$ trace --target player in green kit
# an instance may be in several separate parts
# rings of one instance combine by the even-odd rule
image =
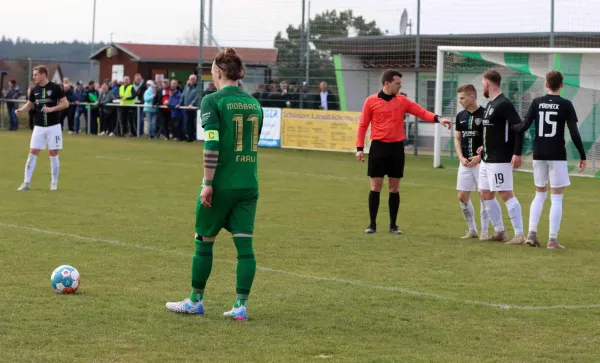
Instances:
[[[245,67],[233,48],[227,48],[217,55],[212,65],[212,77],[218,92],[205,96],[201,102],[201,120],[205,135],[204,154],[204,177],[196,208],[196,234],[195,239],[196,251],[192,261],[192,290],[190,297],[180,302],[170,302],[165,305],[170,311],[191,314],[204,314],[203,300],[205,287],[211,272],[213,257],[213,246],[217,235],[223,227],[232,234],[237,253],[237,264],[236,299],[232,309],[223,315],[238,320],[247,320],[246,304],[255,275],[256,265],[253,248],[253,235],[258,196],[257,154],[259,137],[263,121],[263,111],[258,101],[249,94],[237,86],[237,81],[245,76]]]

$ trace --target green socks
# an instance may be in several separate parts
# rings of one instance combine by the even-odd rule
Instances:
[[[256,269],[256,261],[252,245],[252,237],[233,237],[238,256],[236,287],[236,301],[233,308],[237,308],[241,306],[245,306],[248,298],[255,275]]]
[[[238,308],[246,305],[256,271],[256,261],[252,245],[253,237],[233,237],[238,257],[236,287],[236,300],[234,304],[234,308]],[[195,239],[196,251],[192,260],[192,290],[190,294],[190,301],[195,303],[203,300],[204,292],[206,284],[211,272],[213,260],[213,250],[214,242],[206,242]]]
[[[196,239],[195,242],[196,248],[196,252],[192,260],[192,290],[190,297],[191,302],[197,302],[202,300],[206,284],[211,272],[213,260],[213,250],[214,242],[206,242]]]

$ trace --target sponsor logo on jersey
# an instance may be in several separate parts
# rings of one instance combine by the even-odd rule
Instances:
[[[462,131],[462,136],[468,138],[478,137],[479,136],[479,132],[475,130],[471,131]]]

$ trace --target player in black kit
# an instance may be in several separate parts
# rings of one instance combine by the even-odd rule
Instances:
[[[480,170],[479,186],[488,216],[494,226],[495,232],[489,240],[506,242],[506,244],[515,245],[527,244],[523,232],[523,225],[521,207],[513,191],[513,168],[519,168],[521,164],[521,153],[523,145],[523,134],[512,130],[511,126],[521,123],[521,119],[513,105],[500,90],[501,76],[496,70],[489,70],[483,73],[483,92],[485,97],[490,99],[485,111],[483,122],[484,128],[483,145],[480,149],[482,153],[482,160]],[[503,225],[501,208],[494,196],[496,191],[504,201],[516,236],[509,242]]]
[[[537,237],[537,227],[543,208],[547,193],[547,184],[550,183],[551,191],[551,200],[549,238],[547,248],[565,248],[558,241],[557,237],[562,216],[562,204],[564,188],[570,185],[565,144],[565,124],[569,129],[571,138],[580,155],[579,170],[583,171],[586,166],[586,155],[577,125],[578,119],[573,104],[568,100],[560,97],[560,91],[563,86],[563,76],[561,72],[554,70],[547,73],[546,78],[546,87],[549,91],[547,95],[534,99],[530,107],[525,120],[521,123],[512,127],[516,132],[525,132],[535,121],[536,129],[533,156],[533,171],[536,195],[530,206],[529,232],[526,242],[532,246],[541,246]]]
[[[469,228],[466,235],[462,238],[475,238],[479,237],[482,240],[488,240],[488,226],[489,220],[484,205],[483,200],[480,200],[481,235],[478,234],[475,219],[475,215],[473,204],[470,199],[471,192],[476,190],[478,184],[481,156],[477,154],[477,150],[483,143],[483,120],[485,109],[477,104],[477,92],[475,87],[471,84],[466,84],[459,87],[457,91],[459,102],[464,109],[457,114],[456,118],[454,135],[456,152],[460,163],[457,178],[457,183],[458,197],[463,214]]]
[[[59,115],[61,110],[69,108],[69,103],[65,96],[61,86],[48,80],[48,72],[45,66],[41,65],[33,68],[33,78],[36,85],[31,92],[27,103],[15,112],[18,115],[24,112],[28,112],[31,108],[35,107],[35,124],[31,138],[29,155],[26,164],[24,182],[17,190],[21,191],[30,189],[30,183],[40,150],[48,148],[51,164],[51,174],[52,178],[50,190],[58,190],[59,163],[58,154],[60,149],[62,149],[62,132]]]

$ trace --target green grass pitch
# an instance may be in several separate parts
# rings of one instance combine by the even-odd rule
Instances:
[[[247,309],[251,320],[239,324],[221,317],[234,300],[236,252],[231,237],[224,233],[217,238],[213,271],[207,287],[204,316],[181,316],[166,311],[165,302],[181,300],[189,294],[195,201],[202,177],[202,144],[65,135],[58,192],[49,192],[50,168],[46,151],[38,160],[30,192],[16,192],[22,180],[30,133],[21,130],[16,133],[0,132],[0,265],[2,269],[0,292],[0,362],[305,362],[324,361],[373,362],[597,362],[600,343],[600,297],[597,290],[600,273],[599,223],[600,199],[598,179],[574,178],[566,193],[560,240],[568,249],[559,251],[460,239],[466,228],[455,194],[456,172],[448,162],[445,169],[432,169],[431,157],[407,157],[406,176],[401,185],[399,224],[405,235],[390,235],[385,228],[388,222],[387,192],[382,193],[377,235],[362,234],[368,223],[366,164],[357,162],[351,154],[261,148],[259,155],[261,189],[255,236],[255,250],[259,267]],[[50,273],[60,264],[71,264],[81,272],[82,285],[74,296],[55,295],[50,286]],[[515,190],[523,208],[525,228],[534,191],[531,173],[515,173]],[[549,197],[539,227],[539,236],[547,239]],[[505,223],[512,235],[507,213],[503,205]]]

